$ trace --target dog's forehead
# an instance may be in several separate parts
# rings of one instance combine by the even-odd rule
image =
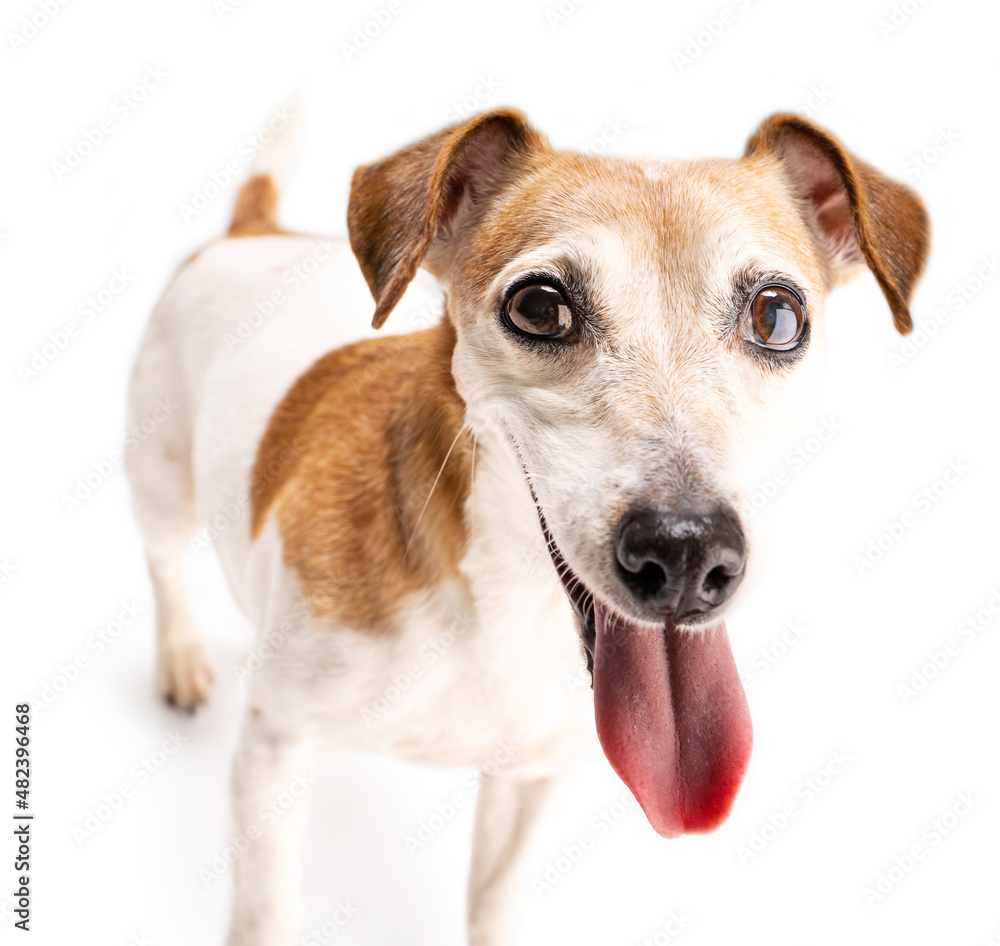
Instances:
[[[719,339],[734,300],[735,281],[748,271],[793,277],[809,295],[827,289],[827,276],[815,239],[775,163],[717,160],[673,162],[618,159],[555,153],[506,189],[485,215],[469,243],[456,278],[463,280],[461,296],[477,300],[460,317],[460,334],[476,319],[489,316],[507,288],[523,277],[572,270],[602,318],[605,343],[579,356],[552,360],[516,359],[516,370],[505,362],[503,397],[517,397],[511,376],[527,378],[532,397],[528,412],[546,404],[562,416],[566,397],[586,416],[601,416],[600,430],[617,445],[652,443],[651,455],[662,449],[666,435],[685,439],[684,431],[697,428],[700,447],[724,456],[734,428],[754,413],[746,406],[763,404],[785,382],[750,359],[738,357]],[[479,385],[488,377],[479,361],[473,372]],[[470,332],[471,348],[481,345],[479,333]]]
[[[483,291],[523,269],[541,268],[550,261],[569,263],[610,298],[603,299],[610,307],[628,309],[644,292],[681,293],[701,297],[728,293],[734,273],[743,267],[795,275],[812,288],[825,288],[825,273],[812,235],[774,162],[714,159],[691,161],[632,160],[553,151],[509,187],[484,219],[470,246],[469,273]]]

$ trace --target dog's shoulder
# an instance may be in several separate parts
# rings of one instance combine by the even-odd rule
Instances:
[[[464,428],[464,405],[456,390],[450,368],[455,332],[446,318],[437,327],[406,335],[366,339],[325,354],[297,379],[273,412],[257,453],[250,484],[252,527],[255,538],[269,517],[277,519],[285,563],[297,573],[311,611],[317,616],[361,629],[385,630],[391,626],[401,598],[457,575],[466,544],[464,508],[471,481],[472,442]]]

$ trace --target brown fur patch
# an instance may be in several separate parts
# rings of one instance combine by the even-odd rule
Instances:
[[[464,507],[471,485],[471,437],[462,431],[465,410],[450,373],[455,332],[446,317],[439,326],[409,335],[366,340],[327,353],[296,381],[274,412],[259,448],[251,481],[252,531],[256,538],[269,515],[274,515],[282,538],[285,564],[298,573],[310,611],[317,617],[381,633],[389,628],[403,598],[457,576],[466,541]]]
[[[523,157],[547,146],[544,137],[528,124],[521,113],[512,109],[499,109],[477,115],[461,124],[447,128],[370,165],[359,167],[353,175],[348,210],[348,228],[351,245],[377,304],[372,326],[379,329],[401,296],[426,255],[441,226],[455,210],[465,190],[475,184],[480,202],[486,189],[498,186],[514,157]],[[475,154],[475,148],[482,148],[484,155]]]
[[[282,233],[276,222],[278,193],[270,174],[255,175],[243,184],[237,196],[232,219],[228,233],[229,237],[255,236]]]

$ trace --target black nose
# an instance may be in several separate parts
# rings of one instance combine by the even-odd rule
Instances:
[[[678,512],[646,509],[628,511],[621,521],[616,546],[616,569],[620,578],[637,602],[645,606],[672,610],[677,618],[685,618],[712,610],[730,597],[742,579],[745,567],[745,543],[742,530],[734,514],[717,511]]]

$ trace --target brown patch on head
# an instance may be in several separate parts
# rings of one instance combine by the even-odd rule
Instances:
[[[316,616],[360,629],[382,631],[390,628],[404,597],[456,578],[466,544],[464,506],[471,484],[471,438],[463,430],[465,406],[455,390],[450,367],[455,334],[447,317],[435,328],[405,336],[366,340],[326,354],[295,382],[275,411],[259,447],[251,482],[252,533],[256,538],[269,515],[275,517],[282,539],[285,563],[298,574],[309,609]]]
[[[227,236],[232,237],[254,236],[278,234],[283,232],[278,226],[276,220],[278,193],[272,178],[267,174],[260,174],[251,178],[243,184],[238,193],[230,226]]]
[[[923,271],[929,250],[930,227],[927,212],[916,193],[853,157],[832,135],[813,123],[795,114],[778,114],[767,119],[749,140],[745,156],[750,159],[771,158],[780,162],[793,189],[811,213],[816,229],[834,255],[842,255],[846,261],[865,262],[876,278],[890,306],[897,329],[905,335],[913,328],[908,306],[914,289]]]

